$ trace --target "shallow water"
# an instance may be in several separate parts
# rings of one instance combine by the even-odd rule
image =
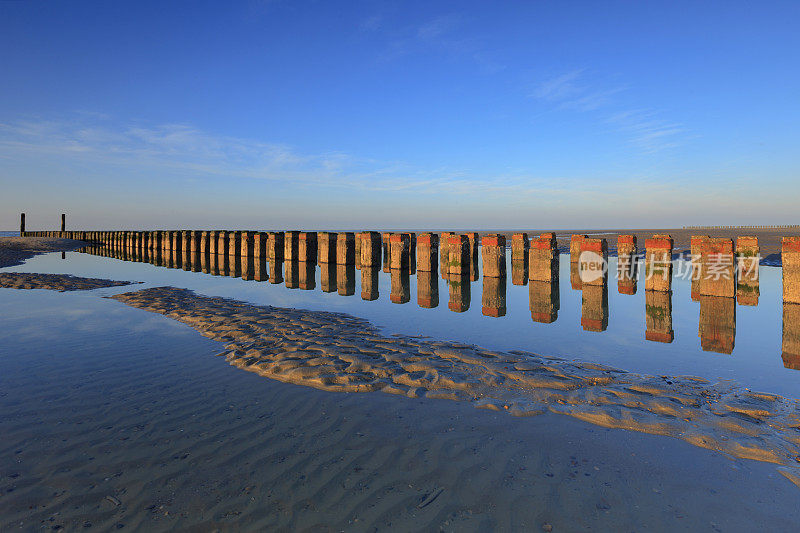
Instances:
[[[373,273],[378,289],[368,296],[378,298],[370,301],[362,298],[362,270],[309,264],[304,266],[279,264],[284,283],[249,281],[229,275],[219,276],[84,253],[61,254],[45,254],[6,271],[49,272],[145,282],[142,288],[167,285],[188,288],[203,294],[229,297],[257,304],[343,312],[368,319],[389,333],[417,334],[475,344],[495,350],[525,350],[551,356],[599,362],[630,371],[659,375],[695,375],[712,380],[734,380],[747,387],[795,398],[800,395],[800,372],[786,367],[782,353],[782,324],[781,269],[761,266],[760,273],[760,297],[756,306],[739,305],[732,299],[691,299],[691,281],[675,276],[671,295],[660,295],[660,301],[647,301],[642,281],[635,294],[620,294],[612,277],[607,292],[607,309],[602,304],[603,293],[571,289],[569,256],[561,255],[560,280],[552,297],[548,297],[548,286],[533,282],[515,286],[521,276],[515,276],[508,256],[508,278],[504,286],[478,274],[455,290],[439,273],[402,275],[381,270]],[[668,343],[645,340],[647,304],[671,315],[674,340]],[[604,312],[608,323],[603,331],[586,331],[581,320],[584,311],[587,317]],[[532,319],[531,302],[538,308],[549,305],[559,308],[551,323],[538,322]],[[292,268],[300,269],[292,283]],[[615,273],[616,265],[612,257],[610,270]],[[703,320],[703,338],[698,334]],[[286,279],[295,287],[288,289]]]
[[[547,524],[555,531],[706,531],[791,531],[800,518],[796,488],[769,464],[732,458],[669,438],[598,427],[548,413],[531,419],[474,409],[461,402],[397,397],[392,395],[332,393],[280,383],[230,366],[217,353],[221,344],[166,316],[144,312],[101,297],[127,289],[103,288],[88,292],[64,293],[0,289],[0,517],[0,530],[216,530],[339,530],[443,531],[542,530]],[[61,264],[84,268],[108,267],[94,256],[71,256]],[[124,263],[140,273],[143,265]]]

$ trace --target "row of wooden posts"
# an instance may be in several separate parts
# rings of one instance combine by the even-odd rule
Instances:
[[[390,269],[390,256],[384,246],[383,265],[361,266],[357,255],[355,263],[339,264],[333,262],[268,260],[265,256],[202,254],[189,248],[179,251],[171,250],[167,253],[158,249],[115,247],[97,243],[88,246],[83,250],[88,253],[125,260],[150,262],[155,265],[272,283],[285,283],[287,288],[310,290],[316,289],[316,267],[320,268],[320,287],[323,292],[336,292],[344,296],[356,295],[356,265],[361,270],[361,299],[368,301],[378,300],[378,273],[382,270],[390,275],[390,301],[401,304],[410,302],[410,275],[414,269]],[[736,303],[755,306],[758,297],[756,285],[755,302],[751,291],[737,292],[737,298],[693,294],[692,299],[699,302],[699,338],[703,350],[724,353],[733,352],[736,329]],[[511,261],[511,280],[514,285],[529,285],[529,312],[534,322],[551,323],[557,320],[560,307],[559,278],[554,276],[550,281],[529,280],[528,260]],[[606,331],[609,318],[608,283],[581,283],[578,262],[570,262],[571,288],[581,291],[581,327],[587,331]],[[645,296],[646,340],[671,343],[674,338],[672,323],[672,290],[647,290]],[[447,275],[443,266],[442,278],[447,279],[448,309],[460,313],[469,310],[472,296],[471,282],[478,280],[477,257],[472,255],[469,259],[469,275]],[[800,368],[800,305],[784,302],[783,356],[785,367]],[[481,313],[492,318],[506,315],[506,277],[482,277]],[[439,306],[438,276],[435,263],[432,271],[416,270],[417,304],[425,309]],[[618,280],[618,290],[624,294],[636,294],[637,282],[635,278]]]
[[[110,246],[179,252],[184,249],[195,253],[236,255],[282,261],[315,261],[321,263],[355,264],[369,267],[387,264],[393,269],[413,268],[417,271],[436,271],[438,255],[443,274],[454,275],[468,274],[472,258],[477,259],[480,244],[484,277],[506,277],[506,237],[497,233],[479,237],[478,233],[381,233],[369,231],[359,233],[305,232],[211,231],[175,230],[170,231],[91,231],[21,232],[29,236],[62,237],[97,242]],[[758,237],[742,236],[736,239],[692,236],[690,248],[692,259],[692,295],[735,297],[738,291],[750,289],[757,299],[759,248]],[[511,240],[511,262],[527,262],[528,279],[535,281],[551,281],[559,276],[559,252],[555,233],[549,232],[529,239],[527,233],[515,233]],[[671,236],[657,234],[645,240],[645,291],[671,291],[674,245]],[[582,256],[608,265],[607,239],[576,234],[571,237],[569,255],[583,284],[600,285],[607,283],[608,271],[600,276],[583,276],[583,269],[598,268],[591,260],[581,261]],[[784,237],[782,244],[783,278],[783,300],[792,303],[800,303],[800,237]],[[636,276],[637,238],[633,235],[619,235],[617,239],[618,279],[620,290],[624,292]],[[388,256],[382,262],[382,253]]]

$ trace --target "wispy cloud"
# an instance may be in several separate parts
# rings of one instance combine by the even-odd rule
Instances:
[[[574,69],[540,82],[531,93],[531,97],[551,104],[558,110],[567,110],[583,112],[592,112],[600,121],[610,124],[628,136],[630,142],[646,152],[652,153],[680,145],[680,136],[687,131],[681,124],[660,118],[659,113],[654,110],[626,109],[623,102],[614,97],[630,88],[620,85],[606,87],[589,79],[585,69]]]

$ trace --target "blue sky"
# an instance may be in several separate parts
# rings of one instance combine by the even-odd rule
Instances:
[[[800,2],[274,2],[0,2],[0,166],[2,227],[14,228],[23,209],[33,229],[54,225],[64,210],[72,227],[411,228],[480,228],[670,227],[694,224],[795,224],[800,190]]]

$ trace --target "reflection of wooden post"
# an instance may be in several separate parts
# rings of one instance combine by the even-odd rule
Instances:
[[[699,335],[701,339],[701,347],[703,351],[709,351],[727,354],[731,354],[734,348],[735,342],[736,312],[735,298],[730,297],[710,296],[701,294],[699,298],[700,304]]]
[[[672,278],[672,264],[673,240],[670,235],[656,235],[645,240],[645,291],[670,291]]]
[[[378,299],[379,295],[379,285],[378,281],[379,271],[379,266],[362,266],[361,271],[361,298],[366,301],[373,301]],[[365,241],[362,241],[362,246],[364,246]]]
[[[736,242],[736,254],[738,275],[737,276],[737,290],[736,295],[738,304],[742,305],[753,306],[758,305],[760,289],[759,278],[759,260],[760,252],[758,238],[754,236],[739,236]]]
[[[783,288],[783,301],[789,303],[800,304],[800,236],[793,236],[791,237],[783,237],[781,254],[782,264]]]
[[[735,261],[732,238],[709,238],[704,244],[701,254],[702,259],[700,272],[699,291],[701,295],[714,296],[729,298],[735,297],[736,275]]]
[[[495,277],[483,276],[482,307],[482,312],[483,316],[498,317],[506,316],[506,277]]]
[[[491,277],[495,278],[506,277],[506,241],[505,236],[498,234],[491,234],[485,236],[482,240],[482,245],[481,252],[483,265],[484,277]]]
[[[430,271],[418,270],[417,275],[417,302],[420,307],[425,308],[434,308],[438,306],[439,301],[438,278],[435,273]]]
[[[312,290],[316,288],[315,271],[315,261],[299,261],[299,288],[302,290]]]
[[[320,272],[321,288],[322,292],[328,293],[337,291],[337,281],[336,277],[337,271],[336,264],[332,262],[320,262]],[[323,241],[319,240],[317,241],[321,243]],[[319,250],[322,250],[321,245]]]
[[[800,304],[784,302],[783,307],[782,348],[782,359],[785,367],[791,369],[800,370]]]
[[[390,301],[399,304],[403,304],[410,301],[410,285],[409,272],[407,268],[392,268],[391,273],[391,282]]]
[[[535,281],[545,281],[550,282],[558,279],[559,275],[559,257],[557,243],[554,233],[546,233],[538,237],[531,240],[529,247],[529,279]]]
[[[582,289],[582,309],[581,324],[584,330],[595,332],[601,332],[606,330],[608,325],[608,288],[607,284],[597,285],[584,283]]]
[[[558,319],[558,312],[560,305],[559,282],[556,280],[552,282],[534,281],[529,282],[529,308],[531,312],[531,317],[534,322],[545,323],[551,323]]]
[[[470,284],[467,274],[455,274],[451,273],[448,278],[448,284],[449,298],[448,307],[451,311],[458,312],[464,312],[468,310],[470,306],[471,295]],[[450,246],[457,237],[450,237]],[[467,237],[463,236],[465,242]],[[454,253],[451,248],[451,255]]]
[[[20,237],[26,236],[25,235],[25,213],[21,213],[20,222]]]
[[[646,331],[645,336],[646,340],[667,343],[671,343],[674,339],[674,332],[672,328],[672,295],[671,291],[655,291],[651,290],[645,292],[646,306]]]
[[[355,294],[355,268],[353,264],[349,264],[347,265],[337,265],[337,282],[338,294],[342,296],[351,296]]]

